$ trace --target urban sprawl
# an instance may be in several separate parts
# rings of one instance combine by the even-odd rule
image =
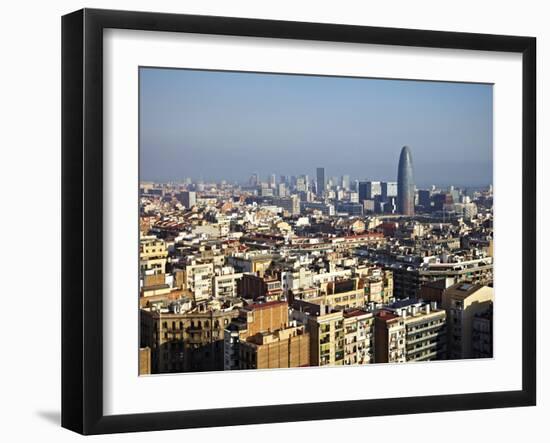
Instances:
[[[140,374],[411,362],[492,357],[493,265],[493,206],[492,187],[430,187],[423,189],[415,187],[411,148],[403,147],[397,166],[397,182],[351,180],[349,175],[328,178],[324,167],[314,168],[311,175],[261,177],[254,173],[243,183],[186,179],[176,183],[141,182],[139,202],[140,220],[140,334],[139,367]]]

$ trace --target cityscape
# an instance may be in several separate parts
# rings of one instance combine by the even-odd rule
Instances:
[[[231,370],[270,369],[422,362],[493,357],[493,201],[492,176],[488,174],[484,184],[477,178],[468,184],[468,168],[460,172],[464,177],[459,183],[427,184],[429,177],[418,177],[418,170],[425,170],[425,156],[418,161],[414,144],[364,154],[386,158],[391,167],[381,171],[377,180],[356,174],[355,164],[348,173],[334,163],[324,163],[321,155],[304,156],[300,172],[278,168],[269,173],[247,169],[246,163],[236,160],[235,166],[225,163],[227,174],[212,176],[202,169],[178,179],[148,180],[142,168],[139,190],[139,375]],[[192,159],[182,165],[193,171]],[[147,155],[161,155],[151,147]],[[210,162],[220,165],[212,155]]]

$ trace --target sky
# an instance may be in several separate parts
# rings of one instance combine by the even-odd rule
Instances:
[[[354,179],[393,181],[397,179],[397,168],[401,146],[408,145],[412,151],[415,185],[420,186],[437,185],[484,186],[492,183],[493,105],[492,85],[481,84],[233,72],[155,68],[140,68],[140,180],[145,181],[177,181],[186,178],[245,182],[255,172],[264,179],[271,174],[292,176],[306,174],[314,178],[316,167],[325,167],[327,177],[349,175]]]

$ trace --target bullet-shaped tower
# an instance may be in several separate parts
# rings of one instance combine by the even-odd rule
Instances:
[[[410,216],[414,216],[414,202],[415,192],[413,171],[412,154],[410,149],[408,146],[404,146],[401,151],[398,168],[398,186],[397,207],[399,213],[405,215]]]

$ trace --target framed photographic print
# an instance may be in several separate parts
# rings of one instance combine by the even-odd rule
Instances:
[[[92,434],[523,406],[536,404],[536,315],[535,38],[236,18],[84,9],[62,17],[62,169],[63,173],[62,426],[84,434]]]

